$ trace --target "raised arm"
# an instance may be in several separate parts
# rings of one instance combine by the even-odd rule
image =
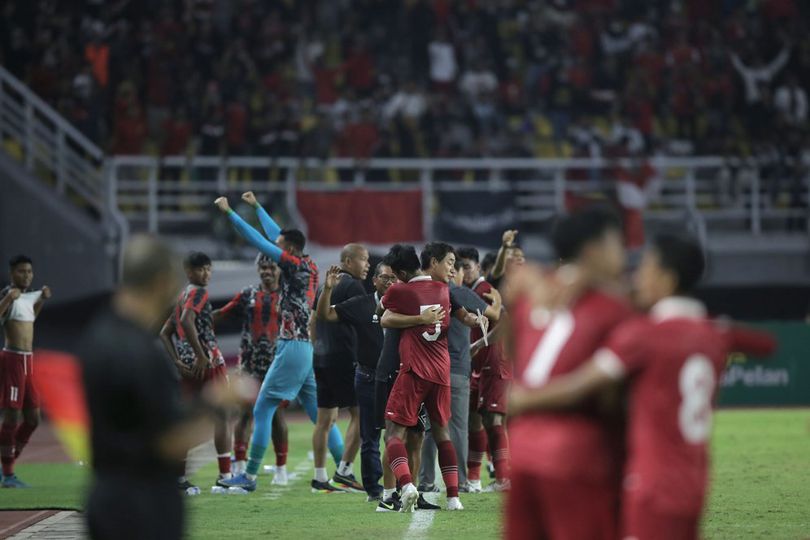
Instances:
[[[498,252],[495,263],[490,273],[493,279],[497,279],[503,276],[505,269],[507,250],[513,246],[518,232],[517,230],[508,230],[503,233],[502,240],[502,244]]]
[[[331,298],[332,290],[337,282],[340,270],[339,266],[331,266],[327,273],[324,286],[318,299],[316,310],[316,315],[318,319],[330,322],[337,322],[340,320],[337,312],[331,304]]]
[[[260,232],[255,229],[247,223],[235,212],[230,207],[226,197],[220,197],[215,200],[215,204],[222,212],[226,214],[233,225],[242,237],[258,250],[269,257],[277,263],[281,261],[282,250],[277,246],[262,236]]]
[[[483,297],[490,301],[491,303],[483,313],[492,323],[498,322],[501,317],[502,309],[502,298],[498,290],[494,288],[489,292],[484,294]]]
[[[250,205],[255,209],[261,225],[267,238],[274,242],[275,242],[281,232],[281,228],[279,226],[259,203],[252,191],[244,192],[241,199]]]

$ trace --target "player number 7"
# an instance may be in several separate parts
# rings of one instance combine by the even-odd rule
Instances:
[[[441,332],[441,321],[437,321],[434,325],[435,333],[430,333],[426,331],[421,334],[424,339],[429,342],[436,341],[439,339]],[[429,309],[434,308],[441,308],[441,304],[433,304],[429,305],[420,305],[420,314]]]

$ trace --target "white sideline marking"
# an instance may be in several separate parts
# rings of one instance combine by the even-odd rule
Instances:
[[[288,473],[288,486],[279,486],[271,485],[271,492],[262,496],[263,499],[268,500],[279,500],[283,495],[291,490],[292,485],[302,478],[306,472],[310,467],[310,463],[308,459],[304,459],[297,464],[291,473]]]
[[[403,538],[410,540],[416,538],[427,538],[429,530],[432,524],[435,515],[438,511],[418,510],[413,512],[411,522]],[[436,504],[438,499],[439,494],[433,493],[424,494],[425,499],[432,503]]]

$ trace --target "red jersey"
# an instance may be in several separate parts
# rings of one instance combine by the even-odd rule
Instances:
[[[389,288],[381,302],[382,307],[403,315],[417,315],[432,307],[441,307],[445,312],[445,318],[434,325],[426,325],[402,329],[399,347],[401,362],[400,372],[411,371],[422,379],[446,386],[450,386],[450,359],[447,341],[447,334],[450,324],[450,315],[451,311],[449,289],[446,283],[432,280],[429,276],[417,276],[406,284],[396,283]]]
[[[214,367],[224,364],[224,359],[218,347],[214,330],[212,314],[212,308],[206,288],[189,284],[179,297],[173,315],[176,335],[175,346],[181,361],[189,367],[194,364],[196,356],[181,324],[181,317],[184,310],[188,309],[196,313],[195,326],[200,344]]]
[[[720,375],[731,351],[750,352],[760,355],[771,353],[774,341],[764,333],[752,331],[744,332],[725,327],[707,319],[702,304],[692,299],[671,297],[663,300],[654,306],[649,316],[628,321],[618,327],[595,357],[596,362],[607,373],[617,378],[626,377],[629,381],[629,410],[627,441],[628,456],[625,471],[625,488],[629,496],[642,498],[663,514],[692,515],[700,512],[703,505],[709,465],[708,446],[712,423],[712,408]]]
[[[590,360],[614,328],[634,314],[629,304],[622,299],[600,292],[592,290],[582,295],[569,310],[552,313],[541,309],[533,309],[527,298],[520,298],[510,310],[515,346],[515,383],[530,388],[538,388],[554,377],[573,371]],[[598,417],[595,406],[591,403],[574,412],[560,413],[535,413],[515,418],[510,424],[510,447],[513,467],[540,476],[567,479],[579,479],[590,482],[606,482],[616,480],[620,464],[616,435],[610,431],[609,425]]]
[[[512,375],[511,364],[507,361],[502,340],[480,350],[476,356],[472,358],[472,368],[474,372],[479,373],[485,370],[491,370],[495,372],[502,378],[511,379]],[[483,295],[491,293],[494,287],[482,276],[471,286],[472,290],[488,303],[492,303]],[[477,327],[472,329],[471,334],[471,343],[480,339],[483,335],[482,331]],[[490,329],[494,328],[494,324]]]

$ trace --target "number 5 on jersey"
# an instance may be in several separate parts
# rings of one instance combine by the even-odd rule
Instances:
[[[434,332],[430,333],[426,331],[421,334],[421,335],[425,340],[430,342],[438,340],[440,336],[441,332],[441,320],[435,323],[434,328]],[[420,305],[420,314],[431,308],[441,308],[441,304],[433,304],[429,305]]]

